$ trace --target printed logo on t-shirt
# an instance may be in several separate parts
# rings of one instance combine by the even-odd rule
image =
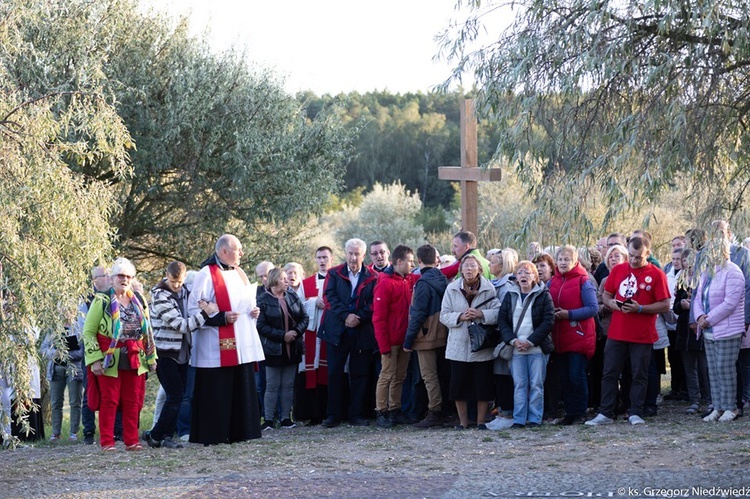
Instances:
[[[627,299],[632,298],[637,292],[638,285],[636,277],[631,273],[627,278],[622,281],[619,287],[619,295]]]

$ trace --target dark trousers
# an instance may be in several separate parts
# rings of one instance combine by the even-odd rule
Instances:
[[[81,367],[83,374],[83,386],[82,409],[82,423],[84,435],[94,435],[96,431],[96,424],[95,413],[89,409],[88,403],[87,374],[87,369],[84,358],[81,363]]]
[[[414,419],[422,419],[426,413],[428,404],[427,399],[427,392],[421,375],[417,351],[411,351],[409,365],[407,372],[407,376],[404,382],[402,394],[402,402],[401,409],[403,413]]]
[[[654,413],[657,409],[657,400],[658,396],[661,392],[661,378],[662,370],[665,369],[665,356],[664,349],[652,350],[652,358],[649,366],[647,392],[644,406],[650,408]]]
[[[618,380],[629,357],[632,377],[630,388],[628,414],[641,416],[646,396],[648,381],[648,372],[652,355],[653,345],[649,343],[645,344],[614,340],[610,338],[605,345],[602,384],[602,398],[600,406],[600,413],[614,419],[618,392]]]
[[[370,385],[370,376],[376,365],[377,352],[370,350],[360,350],[355,348],[354,333],[346,331],[342,334],[339,346],[327,342],[328,368],[329,379],[327,412],[329,416],[341,420],[346,413],[344,406],[345,381],[346,377],[344,371],[347,360],[349,357],[349,376],[350,392],[348,418],[367,417],[366,412],[367,393],[372,392]],[[373,399],[367,406],[374,404],[374,392]]]
[[[588,403],[588,381],[587,374],[588,360],[585,354],[570,352],[558,354],[558,370],[560,377],[560,388],[565,407],[566,415],[573,417],[585,416]]]
[[[669,330],[668,335],[670,345],[667,349],[667,359],[670,365],[671,383],[671,391],[673,395],[687,395],[687,383],[683,361],[681,353],[674,346],[677,342],[677,332]]]
[[[157,364],[157,374],[160,384],[164,388],[166,395],[166,399],[158,420],[151,431],[151,437],[156,441],[162,440],[166,437],[172,437],[177,427],[177,421],[183,399],[187,381],[188,364],[178,364],[176,360],[166,357],[161,357]]]
[[[190,434],[190,430],[191,410],[193,394],[195,382],[195,367],[191,366],[188,366],[187,373],[187,379],[185,389],[183,396],[177,421],[177,432],[180,437]]]

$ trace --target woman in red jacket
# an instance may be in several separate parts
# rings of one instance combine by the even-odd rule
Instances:
[[[588,273],[578,262],[578,254],[575,246],[562,246],[556,253],[557,270],[549,284],[550,291],[555,308],[555,323],[552,336],[558,357],[561,388],[566,414],[561,423],[567,425],[584,422],[588,403],[587,365],[595,350],[596,332],[594,317],[598,312],[596,288],[589,278]]]

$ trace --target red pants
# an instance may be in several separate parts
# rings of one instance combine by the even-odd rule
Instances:
[[[100,442],[101,447],[114,446],[114,426],[117,408],[120,407],[122,413],[123,435],[123,442],[128,446],[137,444],[139,440],[138,430],[140,413],[144,403],[145,393],[145,375],[138,375],[136,370],[119,370],[117,378],[103,375],[98,376],[98,381],[101,398],[99,410]]]

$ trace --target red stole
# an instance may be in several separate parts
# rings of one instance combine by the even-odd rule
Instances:
[[[313,324],[312,317],[308,323],[308,328],[305,332],[304,336],[305,350],[305,389],[314,389],[319,385],[328,385],[328,375],[326,342],[320,341],[319,366],[317,370],[315,368],[315,354],[317,346],[317,338],[316,333],[313,328],[317,329],[317,324]],[[317,273],[305,279],[302,283],[306,299],[317,299],[319,295],[317,284]]]
[[[230,367],[239,365],[236,343],[236,339],[234,327],[234,323],[221,326],[218,327],[219,335],[220,359],[221,367]],[[226,312],[231,311],[231,304],[227,288],[218,265],[210,264],[209,267],[215,294],[216,302],[220,312]]]

